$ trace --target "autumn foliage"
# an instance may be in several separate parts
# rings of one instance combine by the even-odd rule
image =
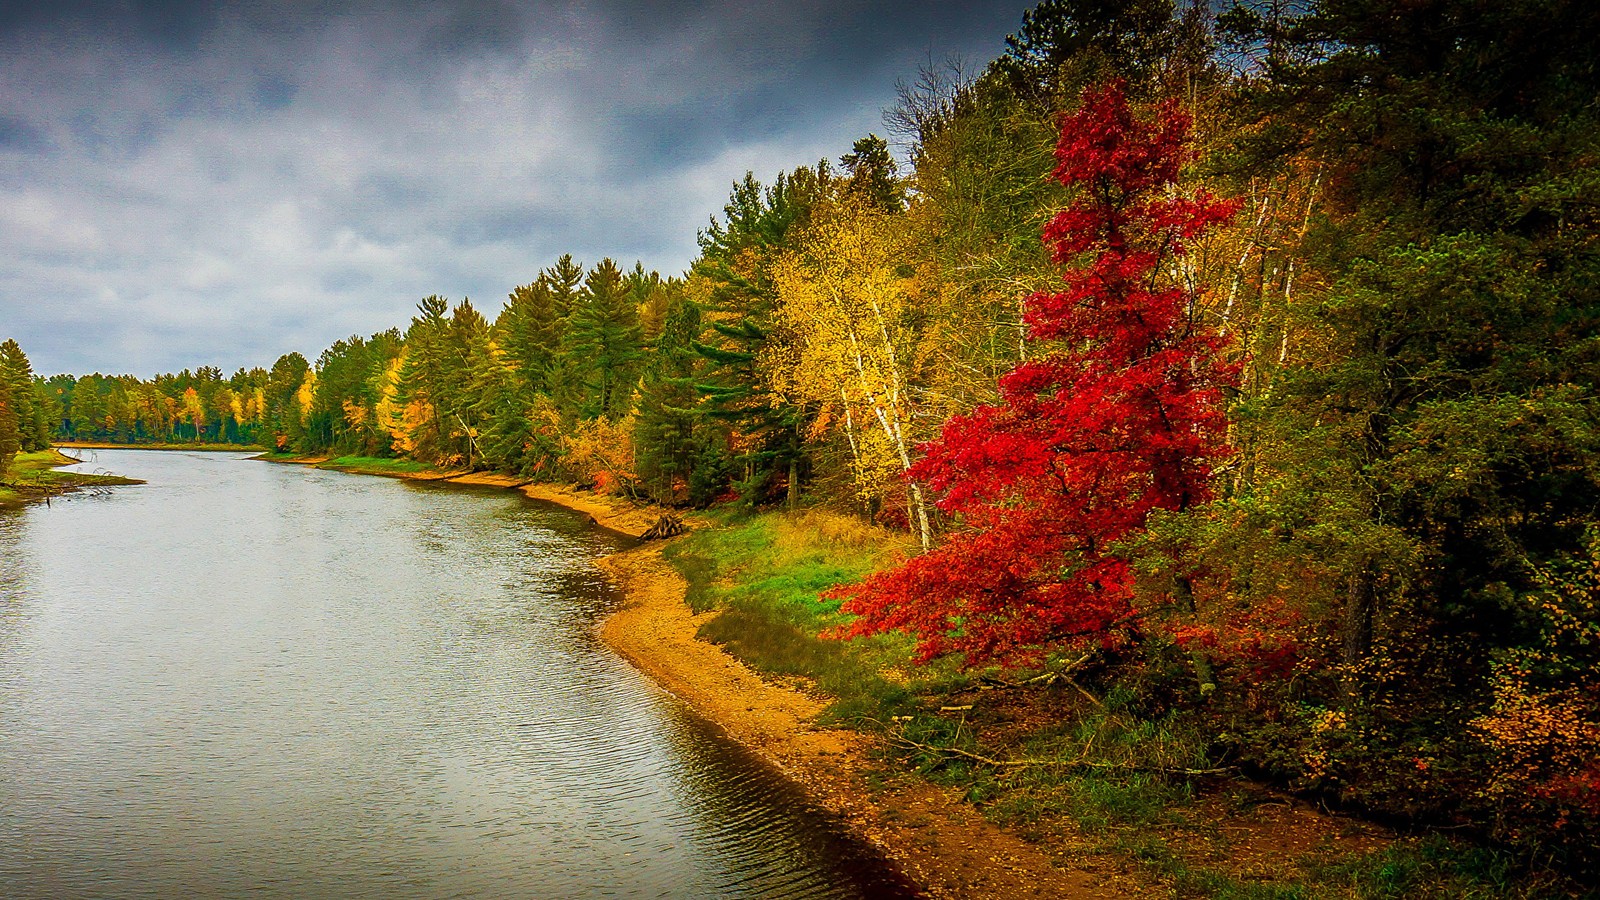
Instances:
[[[1080,641],[1112,641],[1141,617],[1133,605],[1130,566],[1117,544],[1142,529],[1153,510],[1183,510],[1209,499],[1207,482],[1213,462],[1226,454],[1223,391],[1233,376],[1218,354],[1220,338],[1193,317],[1195,294],[1169,277],[1193,239],[1232,215],[1237,205],[1200,192],[1187,196],[1174,193],[1189,129],[1188,118],[1172,103],[1143,118],[1131,108],[1120,84],[1086,92],[1080,110],[1063,118],[1054,177],[1078,194],[1045,228],[1044,238],[1063,270],[1064,291],[1031,295],[1024,312],[1029,341],[1036,351],[1000,379],[1000,401],[950,419],[908,475],[941,492],[940,510],[959,517],[963,527],[938,549],[837,593],[858,617],[850,636],[901,630],[916,635],[922,658],[960,652],[968,665],[1031,663],[1049,649]]]

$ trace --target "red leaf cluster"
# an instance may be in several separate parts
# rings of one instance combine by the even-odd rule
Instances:
[[[1112,642],[1136,620],[1129,563],[1108,548],[1143,528],[1153,509],[1181,510],[1206,500],[1212,463],[1226,454],[1223,392],[1235,375],[1218,357],[1220,338],[1193,320],[1193,295],[1167,276],[1188,242],[1234,213],[1238,205],[1201,193],[1180,197],[1173,189],[1185,159],[1189,120],[1175,105],[1161,105],[1149,119],[1134,114],[1119,83],[1086,93],[1079,111],[1063,118],[1055,178],[1080,190],[1075,201],[1052,218],[1043,235],[1064,270],[1065,290],[1028,297],[1024,313],[1030,341],[1042,351],[1000,379],[1001,401],[950,419],[908,474],[941,492],[940,508],[961,518],[965,528],[940,547],[887,572],[834,592],[858,618],[846,633],[853,636],[900,630],[917,636],[921,659],[961,652],[968,665],[1030,663],[1046,650],[1085,639]]]

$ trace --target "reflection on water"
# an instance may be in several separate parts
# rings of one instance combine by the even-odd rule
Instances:
[[[0,897],[809,897],[906,896],[910,891],[859,847],[829,830],[784,782],[666,697],[596,641],[593,624],[616,602],[590,561],[618,542],[575,516],[501,491],[422,485],[254,462],[235,454],[99,451],[88,465],[148,479],[148,485],[0,515],[0,861]]]

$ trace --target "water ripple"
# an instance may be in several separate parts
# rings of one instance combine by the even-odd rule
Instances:
[[[826,898],[907,896],[905,885],[811,811],[793,787],[686,711],[595,641],[592,625],[616,603],[590,562],[618,541],[573,516],[501,491],[470,491],[249,462],[236,455],[98,452],[92,464],[149,480],[94,504],[63,504],[0,514],[0,848],[0,895],[8,898],[137,897],[717,897]]]

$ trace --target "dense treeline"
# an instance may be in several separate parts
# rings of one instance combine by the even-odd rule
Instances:
[[[982,603],[939,582],[944,607],[894,619],[870,586],[853,607],[971,664],[1073,665],[1088,685],[1120,690],[1149,714],[1187,716],[1213,734],[1211,753],[1289,785],[1394,818],[1460,824],[1585,864],[1600,841],[1600,534],[1594,529],[1600,496],[1600,245],[1600,8],[1580,0],[1525,2],[1330,0],[1236,6],[1215,19],[1165,0],[1045,0],[982,71],[934,65],[907,83],[887,120],[913,166],[903,177],[885,140],[868,135],[839,160],[738,183],[681,278],[562,257],[514,292],[492,322],[469,303],[428,297],[407,329],[337,342],[312,364],[296,353],[226,381],[214,369],[155,379],[10,380],[68,437],[260,441],[292,452],[402,455],[438,465],[503,470],[681,505],[830,503],[914,533],[925,549],[983,546],[985,555],[943,557],[1019,576],[970,580]],[[1137,400],[1134,372],[1199,384],[1179,425],[1164,402]],[[1023,507],[1072,511],[1028,520],[1048,541],[982,542]],[[1189,227],[1172,197],[1209,197],[1237,211]],[[1107,83],[1130,104],[1063,120],[1090,87]],[[1015,463],[1025,432],[1037,466],[988,483],[982,474]],[[1087,415],[1123,445],[1083,434]],[[920,594],[903,585],[893,604],[903,612]]]

